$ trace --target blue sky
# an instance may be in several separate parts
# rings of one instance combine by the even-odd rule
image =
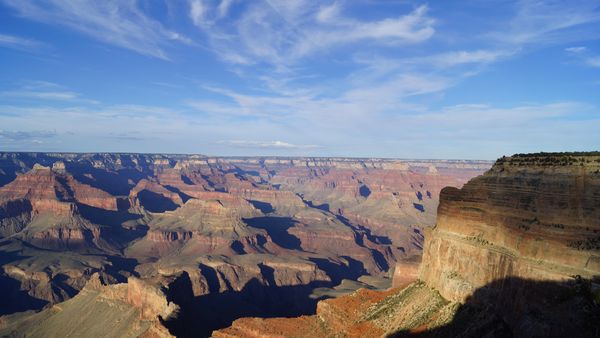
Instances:
[[[211,0],[65,1],[0,0],[0,150],[47,151],[94,151],[196,153],[215,155],[351,156],[372,157],[492,159],[512,153],[542,151],[598,150],[600,146],[600,1],[422,1],[367,0],[327,1],[299,0]]]

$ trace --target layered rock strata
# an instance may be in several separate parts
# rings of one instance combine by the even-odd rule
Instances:
[[[516,277],[535,280],[563,280],[578,275],[588,279],[600,275],[600,156],[552,155],[524,155],[499,159],[491,170],[467,183],[462,189],[446,188],[441,193],[437,225],[427,233],[420,276],[422,280],[438,290],[447,299],[462,301],[477,289],[491,282],[508,277]]]

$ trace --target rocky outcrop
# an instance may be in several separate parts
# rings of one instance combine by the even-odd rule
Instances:
[[[144,208],[152,212],[162,212],[175,209],[184,203],[183,199],[179,193],[170,190],[158,183],[150,181],[146,179],[143,179],[138,182],[136,186],[132,188],[129,194],[129,201],[131,206]]]
[[[419,271],[421,263],[421,256],[414,256],[397,262],[394,269],[392,287],[397,288],[403,288],[416,281],[419,277]]]
[[[176,316],[178,309],[177,305],[168,301],[166,296],[157,286],[151,285],[135,277],[129,277],[127,284],[127,294],[126,301],[140,311],[140,318],[142,319],[151,320],[159,318],[163,320],[167,320],[172,316]]]
[[[146,337],[173,337],[162,323],[176,316],[180,307],[167,300],[167,296],[160,288],[135,278],[130,278],[127,283],[107,285],[105,280],[98,274],[94,274],[79,294],[70,300],[35,314],[26,314],[13,316],[5,319],[0,327],[0,335],[8,336],[48,337],[81,336]]]
[[[82,217],[79,210],[79,205],[113,211],[117,209],[117,199],[104,191],[81,183],[65,172],[64,163],[58,162],[51,168],[35,164],[29,172],[18,176],[14,181],[0,188],[0,233],[5,237],[21,233],[22,237],[33,244],[43,248],[58,249],[84,249],[88,246],[96,246],[92,243],[100,238],[100,228]]]
[[[600,275],[600,162],[597,156],[581,156],[556,154],[517,156],[501,159],[484,175],[473,179],[461,189],[447,188],[442,191],[436,227],[427,233],[420,278],[436,289],[446,298],[457,301],[462,301],[477,289],[493,281],[509,277],[517,277],[536,280],[563,280],[575,275],[590,278]]]
[[[36,163],[31,170],[24,174],[17,176],[14,181],[0,189],[0,201],[29,200],[35,213],[40,213],[51,212],[57,214],[67,214],[71,209],[67,202],[76,202],[99,208],[110,210],[117,210],[117,205],[116,198],[104,191],[81,183],[77,181],[70,175],[64,172],[64,164],[57,169],[46,167]]]
[[[316,315],[293,318],[242,318],[237,320],[228,328],[213,332],[212,337],[221,338],[246,337],[329,337],[337,336],[360,337],[381,337],[386,331],[380,327],[364,321],[363,317],[370,307],[375,306],[394,291],[383,292],[361,289],[350,295],[318,302]]]
[[[215,292],[229,292],[234,291],[239,292],[254,282],[265,287],[288,287],[308,285],[315,282],[325,283],[331,281],[330,277],[314,263],[295,259],[274,259],[267,256],[258,258],[246,258],[219,260],[206,260],[199,264],[199,269],[188,269],[191,278],[195,296],[199,296]],[[170,269],[162,268],[161,271],[171,273],[176,272],[177,268],[171,267]],[[269,295],[262,295],[268,298]]]

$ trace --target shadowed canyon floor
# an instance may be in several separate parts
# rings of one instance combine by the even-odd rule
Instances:
[[[409,266],[422,252],[424,230],[435,223],[439,192],[446,186],[460,187],[471,178],[484,172],[492,164],[484,161],[439,161],[329,158],[212,158],[199,155],[83,154],[53,153],[0,153],[0,282],[9,292],[0,305],[2,334],[41,336],[80,335],[84,332],[61,327],[74,312],[83,311],[81,327],[90,325],[98,329],[114,320],[121,324],[111,327],[111,336],[163,335],[196,336],[209,335],[212,330],[229,326],[236,318],[292,316],[315,313],[318,300],[351,292],[361,287],[382,289],[390,286],[393,267],[400,261]],[[97,302],[117,311],[95,323],[90,323],[104,311],[94,306]],[[131,326],[121,325],[126,318],[131,318]]]

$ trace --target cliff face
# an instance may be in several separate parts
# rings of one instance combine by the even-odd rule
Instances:
[[[535,280],[563,280],[575,275],[591,278],[600,274],[600,156],[541,156],[517,156],[500,159],[489,172],[470,181],[461,189],[445,188],[441,193],[436,227],[427,232],[420,275],[421,279],[438,290],[448,300],[463,301],[477,289],[491,282],[509,277],[517,277]]]

